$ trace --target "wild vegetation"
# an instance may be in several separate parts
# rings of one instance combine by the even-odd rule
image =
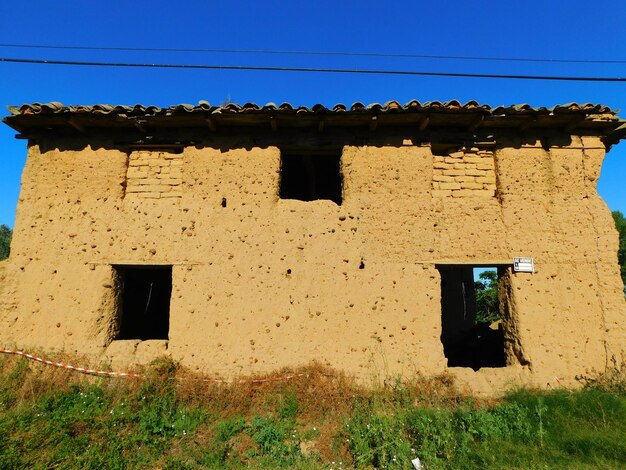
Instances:
[[[479,281],[475,281],[475,290],[477,309],[476,324],[490,324],[501,319],[498,292],[498,273],[494,270],[489,270],[479,273]]]
[[[426,469],[488,468],[620,468],[626,460],[626,383],[623,369],[615,364],[612,372],[595,378],[581,378],[585,383],[581,390],[516,390],[497,400],[476,399],[458,390],[447,376],[389,383],[382,387],[363,388],[344,376],[317,364],[293,371],[285,370],[250,381],[228,384],[212,382],[182,369],[170,361],[161,359],[145,371],[143,379],[110,379],[81,376],[69,371],[50,368],[14,357],[0,357],[0,468],[162,468],[166,469],[207,468],[411,468],[410,461],[418,456]]]
[[[12,232],[11,228],[4,224],[0,225],[0,260],[8,258],[10,251],[10,244],[12,236]]]

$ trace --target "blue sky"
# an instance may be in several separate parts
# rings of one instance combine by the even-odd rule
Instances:
[[[121,47],[308,50],[447,55],[609,60],[626,60],[623,38],[626,8],[622,0],[591,3],[587,1],[517,2],[489,1],[389,2],[321,0],[304,2],[292,1],[123,1],[91,2],[66,0],[62,2],[32,0],[28,2],[0,2],[0,15],[3,19],[0,43]],[[493,105],[528,102],[534,106],[550,106],[574,101],[602,103],[625,111],[620,114],[626,119],[626,83],[543,82],[484,79],[221,71],[93,68],[0,63],[0,115],[7,105],[34,102],[61,101],[65,104],[92,104],[96,103],[168,105],[206,100],[217,105],[229,97],[236,102],[288,102],[305,105],[385,101],[474,100]],[[553,64],[547,63],[454,61],[415,59],[246,54],[236,56],[216,53],[112,52],[0,48],[0,57],[13,57],[105,61],[396,69],[485,73],[606,76],[626,76],[626,64]],[[0,125],[0,146],[3,170],[0,177],[0,222],[13,226],[21,173],[26,155],[26,142],[13,139],[15,131]],[[611,209],[626,212],[626,192],[622,188],[626,167],[626,143],[615,146],[606,158],[598,190]]]

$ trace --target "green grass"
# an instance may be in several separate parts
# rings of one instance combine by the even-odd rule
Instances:
[[[0,469],[149,468],[179,469],[206,468],[410,468],[410,460],[419,456],[427,469],[611,469],[626,468],[626,392],[623,380],[596,381],[577,391],[557,390],[549,391],[515,390],[498,400],[484,401],[459,394],[446,376],[373,390],[363,389],[342,376],[317,366],[301,369],[305,375],[292,381],[270,381],[257,384],[220,385],[203,382],[201,378],[177,369],[171,362],[161,361],[146,372],[148,378],[140,381],[83,377],[65,371],[55,370],[14,358],[0,358]],[[284,371],[267,378],[278,378]]]

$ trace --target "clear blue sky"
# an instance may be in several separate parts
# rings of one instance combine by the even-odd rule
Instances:
[[[0,2],[0,43],[128,47],[262,49],[368,52],[607,60],[626,59],[624,40],[626,6],[622,0],[598,2],[580,1],[480,1],[398,2],[326,0],[308,1],[119,1],[93,2],[68,0],[57,2],[31,0],[27,2]],[[30,102],[60,101],[67,104],[154,104],[162,106],[206,100],[218,104],[229,97],[236,102],[288,102],[307,105],[398,100],[473,100],[492,105],[528,102],[534,106],[550,106],[574,101],[602,103],[626,111],[626,83],[531,82],[508,80],[256,72],[94,68],[0,63],[0,106]],[[18,57],[104,61],[276,65],[316,67],[371,68],[556,75],[626,76],[626,65],[553,64],[335,57],[126,52],[61,51],[0,48],[0,57]],[[26,155],[26,142],[14,140],[14,131],[1,124],[0,222],[13,226],[21,173]],[[626,142],[614,147],[604,164],[599,191],[611,209],[626,212],[626,191],[622,188],[626,169]]]

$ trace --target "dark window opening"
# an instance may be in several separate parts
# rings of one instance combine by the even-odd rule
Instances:
[[[295,199],[305,201],[325,199],[334,201],[339,206],[342,202],[342,177],[340,167],[341,151],[323,152],[308,152],[310,153],[281,151],[280,199]]]
[[[157,339],[164,340],[168,339],[169,325],[170,300],[172,288],[172,266],[116,266],[119,284],[118,313],[118,333],[115,338],[125,340],[129,339],[148,340]]]
[[[441,156],[448,157],[451,153],[459,151],[463,148],[463,144],[445,143],[440,143],[432,142],[431,145],[431,151],[433,155],[437,156]]]
[[[482,267],[451,265],[439,265],[438,269],[441,276],[442,342],[445,356],[448,360],[448,367],[470,367],[475,370],[485,367],[506,367],[506,358],[504,344],[504,331],[500,313],[500,301],[498,291],[499,278],[506,272],[507,267]]]

